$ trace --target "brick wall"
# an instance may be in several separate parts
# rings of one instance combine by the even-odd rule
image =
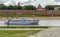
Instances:
[[[58,10],[0,10],[0,14],[38,14],[49,15],[53,14],[54,15],[60,15],[60,11]]]

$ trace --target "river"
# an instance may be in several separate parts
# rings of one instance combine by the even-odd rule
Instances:
[[[39,26],[60,26],[60,20],[39,20]],[[0,26],[6,26],[5,23],[6,20],[0,20]]]

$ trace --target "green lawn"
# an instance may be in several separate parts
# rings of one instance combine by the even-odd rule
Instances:
[[[52,17],[52,15],[48,15],[42,14],[0,14],[0,17],[33,17],[31,16],[35,15],[35,17]],[[60,17],[60,15],[54,15],[54,17]]]
[[[35,15],[35,17],[39,17],[43,16],[50,17],[49,15],[37,14],[0,14],[0,17],[33,17],[31,16]]]
[[[0,26],[0,28],[49,28],[49,26],[8,26],[10,27],[4,26]]]
[[[0,37],[26,37],[31,35],[35,35],[34,34],[41,31],[42,30],[0,30]]]

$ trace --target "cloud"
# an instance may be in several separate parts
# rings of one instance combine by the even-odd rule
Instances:
[[[53,3],[55,1],[53,0],[36,0],[36,2],[32,3],[30,3],[37,7],[39,4],[43,7],[45,7],[45,6]]]
[[[55,0],[56,2],[60,2],[60,0]]]
[[[19,2],[22,2],[21,5],[29,5],[29,4],[33,5],[37,7],[39,4],[43,7],[45,7],[47,5],[60,5],[60,2],[57,1],[60,1],[60,0],[30,0],[31,1],[33,2],[29,2],[29,0],[5,0],[0,0],[0,2],[5,4],[6,5],[16,5],[18,1]]]
[[[5,1],[4,0],[0,0],[0,4],[4,3]]]

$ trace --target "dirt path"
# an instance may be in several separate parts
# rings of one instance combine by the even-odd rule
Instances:
[[[12,19],[16,19],[27,18],[31,19],[42,20],[58,20],[56,19],[60,20],[60,17],[33,17],[35,18],[29,17],[19,17],[15,18],[9,18]],[[0,20],[4,20],[8,19],[3,17],[1,18],[0,19]]]
[[[0,30],[44,30],[48,28],[46,28],[0,28]]]
[[[28,36],[31,37],[60,37],[60,27],[54,27],[47,29],[40,32],[32,36]]]

